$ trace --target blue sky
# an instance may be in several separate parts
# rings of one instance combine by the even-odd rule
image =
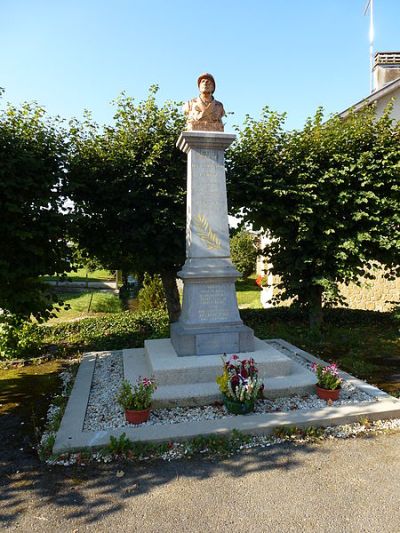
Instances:
[[[301,127],[307,117],[322,104],[328,113],[341,111],[369,94],[368,17],[363,16],[365,0],[220,0],[196,2],[176,0],[0,0],[0,85],[6,89],[4,100],[18,104],[27,100],[35,100],[53,115],[81,117],[84,108],[91,110],[95,119],[101,123],[110,121],[114,112],[110,102],[123,90],[137,99],[145,98],[150,85],[156,83],[160,86],[159,100],[185,101],[197,94],[196,77],[206,70],[215,76],[217,85],[216,98],[223,102],[226,110],[235,112],[227,120],[226,131],[232,130],[232,124],[241,124],[245,114],[258,117],[263,106],[268,105],[271,109],[288,113],[287,128]],[[400,0],[375,0],[375,50],[400,50]]]

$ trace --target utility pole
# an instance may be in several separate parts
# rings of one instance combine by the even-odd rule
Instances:
[[[364,11],[364,15],[366,15],[369,9],[370,13],[369,36],[369,41],[370,47],[369,45],[370,65],[370,92],[373,93],[373,68],[374,56],[373,58],[374,50],[373,52],[374,44],[374,19],[373,0],[368,0]]]

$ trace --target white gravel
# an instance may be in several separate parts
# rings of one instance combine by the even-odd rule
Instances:
[[[88,431],[93,431],[124,427],[129,425],[125,420],[123,411],[115,399],[123,379],[123,367],[122,352],[110,353],[98,354],[97,357],[83,430]],[[157,409],[152,411],[148,422],[142,425],[154,425],[173,424],[190,421],[201,420],[220,419],[235,416],[228,413],[223,405],[216,404],[202,407],[179,407],[168,409]],[[256,404],[255,413],[285,412],[302,409],[306,410],[326,407],[326,402],[320,399],[314,394],[303,396],[294,396],[272,400],[259,400]],[[345,381],[342,385],[341,398],[331,404],[335,406],[339,406],[357,403],[370,403],[374,398]],[[273,345],[305,366],[310,366],[304,359],[277,344]]]

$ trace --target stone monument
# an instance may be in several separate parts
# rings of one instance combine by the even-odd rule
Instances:
[[[206,73],[198,77],[200,95],[187,103],[184,109],[187,116],[187,128],[179,137],[177,145],[187,156],[187,207],[186,262],[178,275],[184,281],[182,312],[179,321],[171,325],[171,341],[178,356],[219,354],[237,352],[252,352],[254,348],[254,337],[253,330],[243,324],[238,311],[235,287],[235,281],[240,275],[233,265],[230,256],[227,203],[224,157],[224,151],[237,137],[233,134],[224,133],[222,118],[225,115],[223,105],[214,99],[215,81],[212,75]]]

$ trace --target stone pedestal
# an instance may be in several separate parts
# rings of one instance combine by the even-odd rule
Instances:
[[[178,356],[244,352],[254,351],[254,338],[253,331],[242,323],[238,310],[235,287],[235,282],[239,275],[230,258],[228,218],[224,159],[224,150],[235,140],[235,135],[221,132],[193,131],[181,133],[177,146],[188,155],[187,181],[187,212],[186,261],[182,269],[178,274],[184,281],[182,313],[178,322],[171,325],[171,340]]]

